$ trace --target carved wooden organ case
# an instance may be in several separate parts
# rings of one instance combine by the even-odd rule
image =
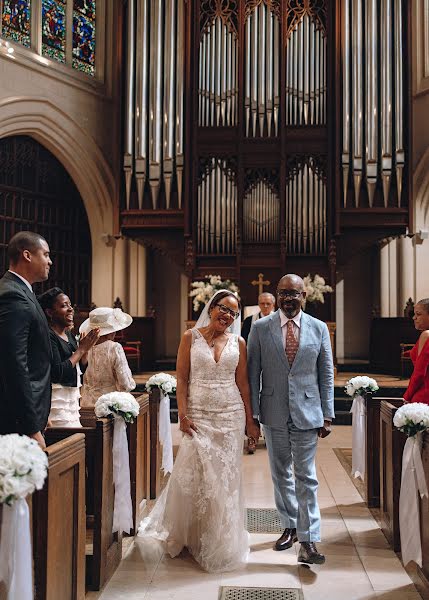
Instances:
[[[274,282],[285,271],[323,274],[335,285],[336,239],[349,227],[395,226],[402,229],[408,224],[407,113],[402,59],[407,39],[404,0],[129,0],[124,157],[124,194],[120,222],[123,231],[146,242],[177,254],[191,278],[217,273],[237,280],[248,303],[254,300],[255,290],[248,284],[260,270]]]

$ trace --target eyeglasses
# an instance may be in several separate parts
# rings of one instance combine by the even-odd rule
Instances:
[[[277,294],[282,298],[284,298],[288,297],[297,299],[302,293],[302,292],[294,290],[277,290]]]
[[[236,312],[224,305],[224,304],[219,303],[215,305],[218,306],[221,313],[226,314],[227,314],[234,320],[238,318],[240,313],[238,312]]]

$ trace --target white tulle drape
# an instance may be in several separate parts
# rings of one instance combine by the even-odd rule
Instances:
[[[2,527],[0,537],[0,581],[4,582],[6,589],[6,596],[2,596],[2,600],[33,600],[32,559],[30,523],[28,506],[25,499],[19,499],[11,506],[4,504],[3,509]]]
[[[116,416],[114,420],[113,447],[113,478],[115,489],[113,523],[112,531],[124,532],[129,533],[133,526],[130,481],[129,456],[127,436],[126,433],[126,423],[122,417]]]
[[[364,398],[361,395],[354,397],[351,410],[352,416],[352,476],[356,478],[359,477],[363,480],[365,479],[366,463],[366,406]]]
[[[161,390],[160,391],[161,396],[159,410],[159,437],[162,448],[162,467],[164,474],[171,473],[173,468],[173,453],[172,438],[170,416],[170,396]]]
[[[407,438],[403,452],[401,484],[399,508],[399,516],[402,560],[405,567],[410,561],[414,561],[420,566],[422,566],[422,555],[420,529],[419,496],[424,497],[428,497],[428,490],[423,466],[421,457],[422,441],[422,432],[416,434],[416,436]]]

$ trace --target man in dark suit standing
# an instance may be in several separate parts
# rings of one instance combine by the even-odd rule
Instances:
[[[252,326],[255,321],[268,315],[274,312],[276,299],[272,294],[267,292],[264,292],[259,295],[258,300],[259,312],[246,318],[243,322],[241,331],[241,335],[245,340],[247,344],[247,342],[250,332]]]
[[[43,432],[46,426],[50,409],[51,393],[50,368],[51,362],[51,350],[48,325],[44,313],[37,300],[32,288],[32,284],[47,280],[51,264],[49,245],[42,236],[33,232],[22,231],[13,236],[8,246],[9,269],[0,281],[0,434],[15,433],[25,434],[35,439],[41,447],[45,447]]]

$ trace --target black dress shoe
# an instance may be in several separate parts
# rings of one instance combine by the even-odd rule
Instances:
[[[325,564],[325,557],[323,554],[319,553],[314,542],[301,542],[301,545],[298,558],[298,562],[309,564]]]
[[[286,528],[283,533],[281,537],[277,540],[273,548],[278,551],[281,551],[292,547],[294,543],[298,541],[295,528]]]

